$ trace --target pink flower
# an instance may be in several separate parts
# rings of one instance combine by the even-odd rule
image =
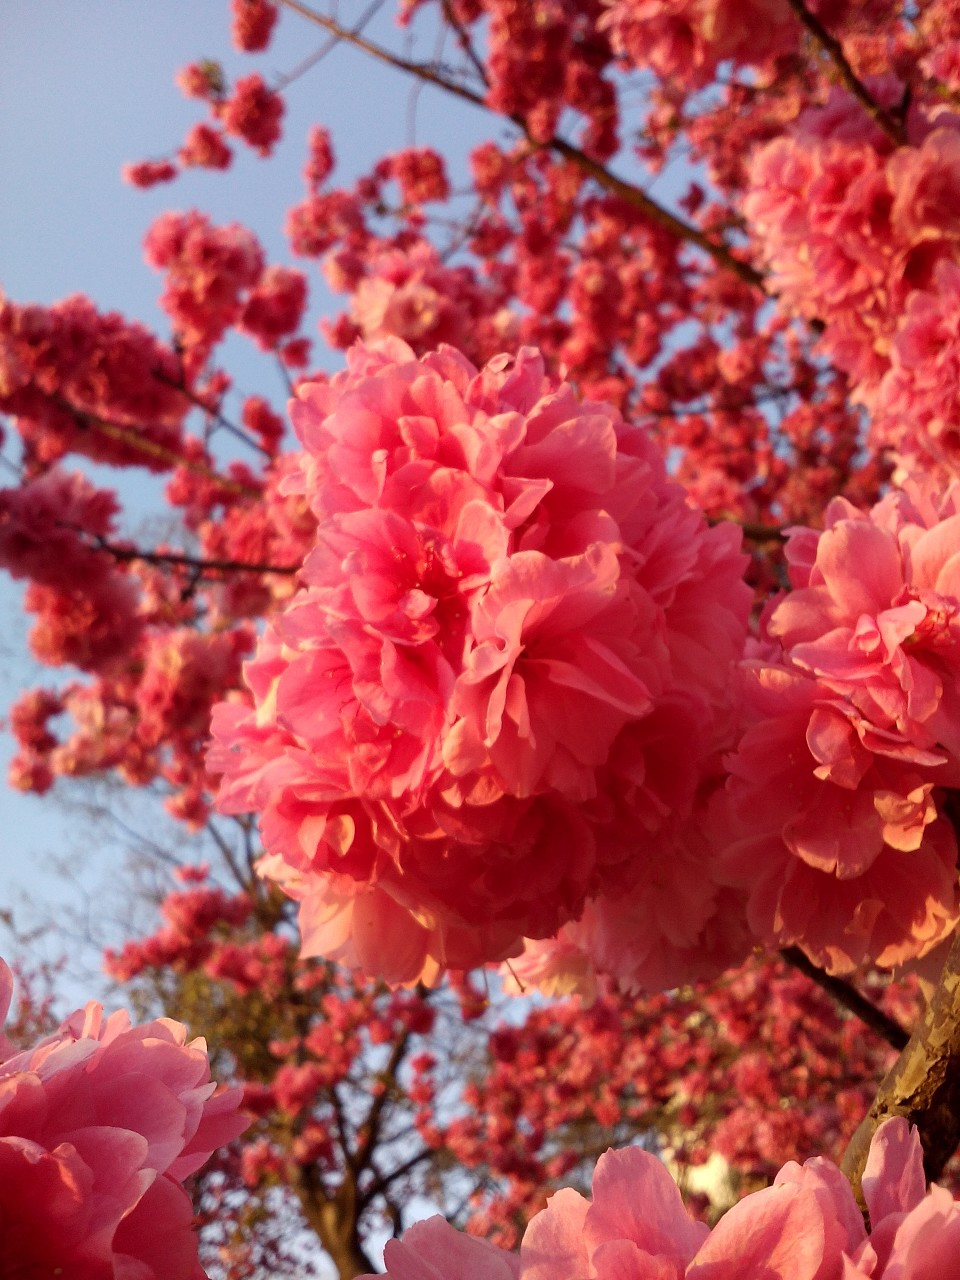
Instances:
[[[433,245],[419,238],[402,249],[388,248],[378,252],[369,251],[362,257],[347,251],[330,255],[323,266],[332,289],[351,292],[350,318],[366,342],[397,336],[421,354],[443,343],[450,343],[478,362],[502,348],[516,328],[516,319],[506,306],[507,292],[502,283],[481,281],[470,267],[445,265]],[[425,178],[414,191],[429,190]]]
[[[137,1274],[145,1280],[200,1280],[191,1204],[179,1183],[203,1164],[214,1149],[236,1137],[247,1125],[238,1112],[240,1090],[215,1093],[203,1040],[187,1043],[183,1025],[164,1019],[133,1028],[125,1012],[105,1018],[100,1006],[92,1003],[69,1018],[53,1036],[16,1055],[0,1043],[0,1195],[0,1250],[5,1272],[59,1274],[91,1280]],[[13,978],[0,961],[0,1021],[9,1006]]]
[[[262,350],[273,350],[281,339],[295,332],[300,324],[307,300],[307,282],[302,272],[279,266],[272,266],[266,269],[245,304],[240,321],[241,329],[253,336]]]
[[[227,134],[238,137],[257,150],[261,156],[268,156],[280,138],[285,105],[281,95],[270,90],[258,73],[236,80],[233,96],[217,104],[217,113]],[[275,10],[273,5],[261,5],[263,10]]]
[[[403,1240],[389,1240],[384,1250],[387,1280],[449,1280],[453,1277],[462,1277],[466,1280],[517,1280],[520,1270],[520,1260],[517,1256],[486,1241],[475,1238],[458,1231],[442,1218],[435,1217],[414,1225],[405,1234]],[[375,1280],[374,1276],[365,1276],[360,1280]]]
[[[579,401],[570,388],[547,377],[537,352],[497,358],[480,371],[449,347],[420,359],[396,340],[350,352],[348,372],[302,389],[292,417],[305,449],[286,492],[303,496],[319,520],[316,546],[303,567],[300,588],[268,629],[245,675],[254,705],[226,704],[216,710],[210,768],[223,773],[219,803],[226,812],[258,811],[268,858],[261,868],[300,901],[304,947],[404,981],[517,953],[523,937],[546,938],[579,915],[588,896],[646,892],[656,844],[637,845],[637,825],[654,834],[691,809],[701,767],[726,729],[728,673],[741,648],[747,599],[735,534],[708,528],[669,481],[653,444],[608,405]],[[681,766],[664,725],[677,713],[685,729]]]
[[[168,161],[146,161],[123,165],[122,174],[123,180],[136,187],[143,189],[148,189],[156,185],[170,181],[177,176],[177,167]]]
[[[232,159],[232,152],[219,131],[204,123],[197,123],[188,132],[178,152],[178,159],[183,166],[195,166],[221,170],[229,167]]]
[[[434,200],[442,201],[449,197],[449,184],[446,176],[443,158],[431,148],[419,147],[398,152],[389,158],[390,173],[400,186],[402,199],[405,205],[415,205]]]
[[[957,1248],[960,1243],[960,1207],[945,1188],[934,1186],[926,1193],[919,1136],[901,1120],[888,1122],[874,1141],[863,1179],[863,1188],[873,1227],[870,1237],[854,1255],[854,1263],[844,1271],[844,1280],[938,1280],[956,1273]]]
[[[264,271],[263,252],[255,237],[237,223],[217,228],[202,214],[192,211],[184,214],[168,212],[155,219],[144,241],[145,257],[149,264],[166,272],[167,282],[160,303],[170,316],[183,343],[203,349],[219,340],[226,328],[238,320],[242,308],[241,295],[256,286]]]
[[[771,1186],[749,1195],[728,1211],[713,1230],[690,1216],[669,1173],[657,1157],[637,1147],[607,1152],[596,1164],[590,1201],[571,1189],[559,1190],[529,1222],[518,1257],[455,1231],[440,1217],[420,1223],[386,1248],[387,1275],[398,1280],[512,1280],[680,1280],[869,1280],[936,1280],[956,1274],[955,1258],[960,1231],[960,1207],[943,1187],[926,1188],[919,1137],[901,1117],[882,1123],[873,1138],[862,1184],[871,1222],[869,1237],[849,1183],[837,1167],[823,1157],[784,1165]]]
[[[926,1194],[919,1139],[901,1117],[882,1124],[874,1136],[863,1184],[873,1230],[868,1238],[848,1181],[830,1161],[820,1158],[785,1165],[769,1188],[750,1194],[726,1214],[712,1231],[690,1217],[666,1168],[656,1157],[635,1147],[606,1153],[594,1172],[592,1203],[572,1190],[561,1190],[531,1222],[521,1242],[521,1280],[611,1280],[619,1276],[655,1277],[659,1280],[736,1280],[761,1275],[768,1280],[857,1280],[861,1277],[929,1280],[951,1274],[960,1226],[960,1209],[945,1190],[935,1187]]]
[[[632,67],[651,67],[665,82],[694,90],[709,83],[719,63],[731,59],[738,63],[759,64],[776,55],[798,38],[790,14],[771,0],[666,0],[606,0],[608,9],[599,23],[609,34],[614,51]]]
[[[960,265],[942,259],[934,270],[931,286],[910,294],[891,352],[890,368],[878,388],[873,407],[872,435],[875,442],[896,448],[903,468],[914,473],[937,468],[954,476],[960,471],[960,310]]]
[[[766,647],[741,672],[745,733],[728,763],[730,779],[715,814],[724,878],[749,892],[749,924],[759,936],[776,945],[797,942],[818,962],[839,973],[869,959],[888,967],[925,954],[952,932],[960,915],[953,824],[943,816],[943,788],[955,788],[960,778],[960,508],[960,490],[927,484],[891,494],[865,515],[839,499],[827,509],[825,531],[793,530],[787,552],[794,589],[771,608],[764,621]]]
[[[232,23],[231,36],[235,47],[246,52],[260,52],[268,46],[274,25],[278,17],[278,7],[267,0],[231,0]]]

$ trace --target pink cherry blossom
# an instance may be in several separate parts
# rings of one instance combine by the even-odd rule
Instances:
[[[347,372],[301,389],[292,419],[305,449],[285,488],[308,502],[319,521],[316,545],[303,566],[300,588],[269,627],[245,673],[253,705],[225,704],[216,709],[210,769],[223,773],[219,804],[227,812],[258,811],[267,857],[261,868],[300,901],[304,947],[402,980],[517,954],[523,937],[546,938],[580,915],[588,896],[647,892],[659,847],[636,842],[638,824],[652,834],[690,813],[701,769],[728,729],[728,674],[741,649],[747,602],[736,533],[709,529],[672,483],[653,444],[607,404],[579,401],[570,388],[548,377],[536,351],[494,359],[480,372],[448,347],[419,359],[400,342],[352,349]],[[680,751],[666,727],[684,726]],[[683,935],[694,959],[695,927]],[[714,900],[709,884],[690,892]]]
[[[957,693],[960,664],[960,490],[929,482],[889,494],[866,515],[839,499],[827,509],[825,531],[793,530],[787,549],[794,590],[772,605],[763,621],[767,648],[743,667],[741,689],[745,731],[730,761],[726,794],[716,810],[724,878],[749,891],[749,922],[760,937],[780,945],[796,942],[833,971],[844,971],[869,958],[887,967],[924,955],[953,931],[959,914],[954,828],[943,812],[943,788],[956,788],[960,770],[960,704]]]
[[[248,1122],[238,1113],[240,1090],[214,1091],[204,1041],[187,1042],[185,1027],[165,1018],[134,1028],[125,1012],[105,1017],[100,1006],[93,1003],[69,1017],[53,1035],[21,1053],[0,1040],[0,1266],[4,1275],[62,1274],[89,1280],[135,1275],[143,1280],[201,1280],[191,1203],[179,1184],[205,1162],[214,1149],[240,1134]],[[8,1009],[12,991],[11,972],[0,961],[0,1022]]]
[[[886,1121],[874,1135],[863,1185],[872,1224],[869,1238],[847,1179],[830,1161],[820,1158],[785,1165],[769,1188],[750,1194],[728,1211],[712,1231],[689,1215],[672,1180],[659,1158],[638,1148],[607,1152],[596,1165],[591,1202],[570,1189],[558,1192],[529,1224],[521,1245],[522,1280],[609,1280],[622,1276],[648,1276],[663,1280],[741,1280],[746,1276],[763,1276],[769,1280],[834,1280],[874,1276],[915,1280],[952,1275],[960,1210],[947,1191],[934,1186],[926,1196],[919,1139],[902,1118]]]
[[[639,1146],[607,1151],[597,1162],[592,1181],[592,1200],[569,1188],[555,1193],[528,1224],[518,1256],[459,1233],[439,1216],[417,1224],[386,1248],[387,1275],[398,1280],[444,1280],[453,1275],[472,1280],[600,1280],[737,1280],[761,1276],[766,1280],[935,1280],[956,1275],[956,1249],[960,1231],[960,1207],[943,1187],[926,1188],[918,1133],[900,1116],[882,1123],[873,1138],[862,1184],[870,1219],[869,1234],[849,1183],[834,1163],[821,1157],[785,1164],[769,1187],[750,1194],[729,1210],[712,1230],[691,1215],[663,1162]]]
[[[520,1272],[520,1260],[517,1256],[486,1241],[475,1238],[458,1231],[442,1218],[435,1217],[413,1225],[401,1240],[389,1240],[383,1252],[388,1280],[448,1280],[452,1277],[467,1277],[471,1280],[516,1280]],[[375,1280],[371,1275],[360,1280]]]

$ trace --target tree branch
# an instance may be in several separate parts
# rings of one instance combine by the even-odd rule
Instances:
[[[195,407],[199,409],[218,426],[225,430],[250,448],[269,458],[273,457],[271,453],[241,428],[227,418],[219,407],[212,406],[183,382],[169,378],[161,370],[156,370],[153,376],[162,383],[178,391]]]
[[[782,528],[775,526],[770,526],[757,522],[745,521],[739,522],[745,538],[754,542],[786,542],[786,533]]]
[[[842,44],[826,30],[816,15],[809,10],[803,0],[787,0],[788,4],[804,27],[808,30],[833,63],[845,87],[861,104],[874,121],[898,147],[907,143],[903,126],[890,115],[874,98],[853,70],[843,51]]]
[[[179,466],[213,481],[226,490],[243,496],[262,497],[261,491],[219,474],[211,468],[192,459],[186,458],[183,454],[138,434],[137,428],[113,422],[102,417],[79,409],[60,397],[50,396],[51,402],[64,411],[72,415],[81,429],[92,429],[135,450],[168,463],[173,467]]]
[[[236,573],[244,572],[262,574],[295,575],[302,565],[291,565],[279,566],[226,559],[206,559],[181,553],[142,550],[136,548],[116,546],[100,535],[92,534],[78,526],[66,526],[91,538],[95,546],[121,563],[140,562],[162,567],[181,567],[190,569],[198,576],[213,572]]]
[[[372,1272],[373,1267],[359,1240],[356,1188],[352,1177],[349,1173],[333,1195],[327,1194],[316,1166],[295,1166],[292,1183],[300,1201],[306,1220],[333,1261],[341,1280],[351,1280],[355,1277]]]
[[[370,1167],[374,1170],[375,1178],[360,1194],[358,1198],[358,1211],[363,1212],[373,1201],[377,1195],[385,1194],[387,1190],[397,1179],[410,1172],[419,1164],[434,1157],[436,1152],[431,1148],[424,1148],[418,1152],[410,1156],[394,1169],[384,1173],[376,1171],[372,1163]]]
[[[365,1131],[365,1136],[356,1153],[356,1167],[358,1171],[364,1169],[369,1163],[379,1137],[379,1124],[388,1099],[390,1088],[395,1082],[398,1069],[405,1056],[412,1032],[405,1028],[394,1043],[387,1063],[382,1071],[377,1073],[384,1084],[383,1090],[374,1097],[366,1116],[358,1128]]]
[[[320,63],[340,43],[340,37],[333,35],[322,46],[302,61],[290,72],[280,78],[273,86],[274,92],[280,92],[285,90],[300,77]],[[360,34],[364,28],[383,6],[385,0],[372,0],[357,22],[353,30],[355,34]]]
[[[844,1156],[842,1167],[861,1200],[860,1184],[872,1136],[884,1119],[900,1115],[918,1127],[924,1154],[924,1168],[928,1180],[936,1180],[960,1143],[960,938],[954,940],[937,986],[928,1007],[898,1059],[881,1084],[869,1112],[855,1133]]]
[[[484,85],[489,83],[486,70],[472,43],[468,32],[464,26],[458,19],[449,0],[442,0],[442,7],[444,18],[455,34],[459,45],[471,63]]]
[[[684,221],[650,198],[638,187],[619,177],[569,142],[555,135],[543,143],[532,138],[522,117],[512,114],[507,116],[535,148],[553,151],[573,164],[605,189],[640,211],[651,221],[680,239],[698,247],[721,267],[731,271],[746,283],[761,290],[765,289],[765,276],[748,263],[737,258],[726,245],[715,242],[696,227]],[[466,85],[449,79],[432,66],[407,59],[341,25],[333,19],[317,12],[298,0],[280,0],[284,5],[371,56],[486,111],[493,111],[483,96]]]
[[[887,1041],[894,1048],[899,1050],[908,1044],[909,1033],[896,1021],[869,1000],[851,984],[837,977],[827,974],[817,966],[797,947],[789,947],[781,950],[780,954],[787,962],[818,985],[835,1000]]]

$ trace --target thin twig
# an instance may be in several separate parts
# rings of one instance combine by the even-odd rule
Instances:
[[[250,448],[270,457],[270,452],[261,445],[252,437],[225,416],[219,407],[212,407],[199,395],[182,382],[168,377],[158,369],[153,375],[156,379],[178,391],[192,404],[213,420],[215,424],[234,436]]]
[[[406,1159],[395,1168],[387,1172],[379,1172],[371,1162],[370,1167],[374,1172],[374,1180],[358,1195],[358,1209],[361,1213],[377,1196],[385,1193],[392,1183],[409,1172],[419,1164],[433,1156],[433,1149],[425,1148]]]
[[[466,29],[456,16],[449,0],[442,0],[442,8],[445,20],[455,33],[459,45],[466,56],[473,66],[484,85],[488,86],[489,82],[484,65],[477,53]]]
[[[872,1029],[897,1050],[902,1050],[909,1041],[909,1034],[898,1022],[876,1006],[849,983],[826,973],[817,966],[797,947],[789,947],[781,950],[780,954],[787,962],[817,984],[834,999]]]
[[[340,36],[332,36],[312,54],[303,60],[288,73],[277,80],[273,87],[275,92],[281,92],[321,62],[340,42]],[[383,6],[385,0],[373,0],[360,17],[353,29],[355,33],[360,34],[368,23]]]
[[[302,566],[298,565],[279,566],[226,559],[207,559],[179,553],[119,546],[111,543],[101,535],[95,534],[74,525],[64,525],[91,538],[96,547],[122,563],[141,562],[161,567],[178,567],[187,568],[199,575],[209,572],[240,573],[245,572],[261,574],[295,575]]]

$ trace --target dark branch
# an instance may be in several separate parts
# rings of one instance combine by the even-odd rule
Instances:
[[[397,1072],[407,1051],[412,1033],[406,1029],[399,1035],[392,1048],[387,1064],[378,1075],[385,1086],[374,1098],[367,1114],[359,1127],[365,1131],[365,1136],[356,1153],[356,1170],[363,1170],[369,1163],[380,1137],[380,1124],[389,1096],[391,1087],[395,1085]]]
[[[908,1043],[909,1037],[907,1032],[898,1022],[876,1006],[848,982],[828,974],[819,968],[796,946],[782,949],[780,954],[787,962],[818,985],[838,1003],[847,1009],[884,1039],[894,1048],[900,1050]]]
[[[160,370],[155,370],[153,376],[162,383],[178,391],[195,407],[199,409],[219,427],[225,430],[250,448],[268,457],[271,457],[270,451],[266,449],[241,428],[225,416],[221,409],[210,404],[181,380],[170,379]]]
[[[284,91],[294,82],[321,62],[340,42],[340,37],[333,35],[317,50],[299,63],[293,70],[282,77],[272,87],[278,92]],[[360,17],[353,29],[354,34],[360,34],[369,22],[383,6],[385,0],[372,0],[372,2]]]
[[[433,1158],[436,1153],[430,1148],[424,1148],[409,1157],[396,1167],[387,1172],[377,1172],[373,1181],[360,1193],[357,1203],[360,1212],[366,1209],[378,1195],[384,1194],[391,1185],[400,1178],[411,1171],[420,1164]]]
[[[162,567],[177,567],[189,569],[198,576],[210,573],[247,573],[285,575],[294,575],[300,570],[300,565],[279,566],[226,559],[207,559],[180,553],[142,550],[137,548],[117,546],[101,536],[71,525],[77,531],[91,538],[97,548],[122,563],[140,562]]]
[[[449,0],[442,0],[442,7],[445,20],[455,33],[457,41],[465,55],[473,66],[481,80],[485,85],[489,83],[485,68],[473,45],[468,32],[462,23],[457,19]]]
[[[745,521],[740,524],[744,537],[752,542],[782,542],[786,540],[786,534],[784,530],[775,526],[769,526],[756,522]]]

